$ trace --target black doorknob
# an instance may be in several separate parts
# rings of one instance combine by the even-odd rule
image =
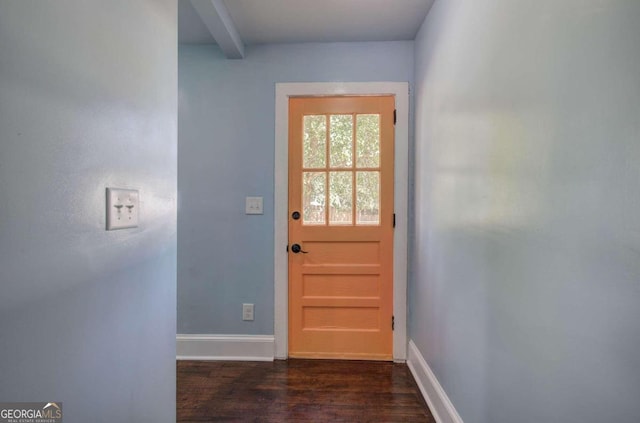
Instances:
[[[291,251],[296,254],[301,253],[307,254],[308,252],[303,250],[299,244],[293,244],[291,247]]]
[[[292,214],[292,218],[295,220],[298,220],[300,217],[300,213],[298,211],[294,211]]]

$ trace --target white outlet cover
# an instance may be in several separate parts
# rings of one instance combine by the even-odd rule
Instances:
[[[133,228],[138,227],[139,223],[139,212],[140,206],[138,190],[128,189],[106,188],[106,231],[122,229]]]
[[[257,214],[259,215],[263,214],[263,197],[246,197],[245,208],[245,214]]]
[[[245,303],[244,305],[243,303],[243,320],[246,321],[253,321],[254,319],[254,304],[249,304]]]

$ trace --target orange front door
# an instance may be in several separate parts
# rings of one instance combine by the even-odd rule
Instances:
[[[392,360],[393,267],[394,97],[389,96],[290,98],[289,109],[289,357]]]

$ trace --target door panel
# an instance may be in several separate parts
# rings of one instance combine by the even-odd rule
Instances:
[[[393,120],[394,100],[393,96],[367,96],[363,97],[335,97],[291,98],[289,107],[289,245],[298,244],[302,251],[295,253],[290,247],[289,260],[289,356],[312,358],[342,358],[392,360],[393,248]]]

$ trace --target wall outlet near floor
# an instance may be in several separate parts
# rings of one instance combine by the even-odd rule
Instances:
[[[244,303],[243,306],[243,320],[246,321],[253,321],[254,319],[254,304],[250,304]]]

